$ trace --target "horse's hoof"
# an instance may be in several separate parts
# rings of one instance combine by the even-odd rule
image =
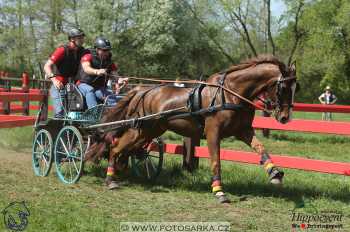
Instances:
[[[279,170],[276,168],[274,168],[271,173],[269,179],[270,179],[270,183],[276,185],[282,185],[283,182],[284,172]]]
[[[217,192],[215,195],[216,198],[218,199],[219,203],[229,203],[231,202],[226,196],[224,192]]]
[[[270,182],[271,184],[276,185],[282,185],[283,183],[281,179],[273,178],[275,179],[271,179]]]
[[[107,186],[109,190],[112,190],[120,188],[120,184],[119,186],[118,182],[114,181],[111,181]]]

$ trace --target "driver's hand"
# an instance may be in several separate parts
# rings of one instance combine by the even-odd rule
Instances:
[[[63,83],[56,78],[54,77],[50,79],[52,80],[50,81],[52,81],[54,86],[55,86],[56,89],[62,89],[63,87]]]
[[[102,76],[107,74],[107,70],[105,69],[99,69],[96,71],[96,75],[98,76]]]
[[[120,85],[124,85],[123,86],[127,84],[129,79],[127,78],[119,78],[118,80],[118,84]]]

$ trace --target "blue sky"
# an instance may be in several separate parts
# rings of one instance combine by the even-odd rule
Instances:
[[[283,1],[281,0],[272,0],[271,3],[271,11],[273,15],[279,17],[286,9],[286,7]]]

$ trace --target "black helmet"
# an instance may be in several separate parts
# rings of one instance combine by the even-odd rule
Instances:
[[[110,50],[112,48],[111,45],[110,41],[109,40],[102,37],[97,37],[95,41],[95,45],[94,43],[95,48],[97,48],[105,50]]]
[[[78,28],[72,28],[72,29],[68,31],[68,39],[75,38],[73,37],[85,36],[84,32],[80,29]]]

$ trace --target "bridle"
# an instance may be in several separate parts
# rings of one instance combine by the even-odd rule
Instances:
[[[293,102],[293,97],[291,97],[291,100],[287,103],[283,103],[282,97],[283,99],[283,94],[286,88],[284,85],[285,85],[285,82],[292,80],[296,80],[296,77],[286,77],[282,74],[281,74],[278,79],[275,83],[276,87],[276,93],[275,91],[276,98],[275,100],[269,99],[263,101],[266,107],[266,105],[268,105],[273,109],[274,113],[275,114],[281,111],[283,107],[288,107],[289,109],[294,107]],[[295,92],[291,93],[294,94],[294,93]]]

